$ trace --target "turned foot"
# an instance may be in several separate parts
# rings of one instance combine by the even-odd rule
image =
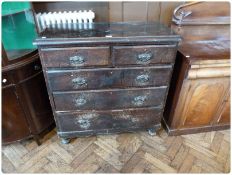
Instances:
[[[36,142],[39,147],[41,144],[39,135],[34,135],[33,138]]]
[[[65,138],[61,138],[61,143],[64,144],[68,144],[70,141],[70,139]]]

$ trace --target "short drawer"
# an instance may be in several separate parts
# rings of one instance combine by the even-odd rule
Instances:
[[[68,70],[51,70],[47,71],[49,81],[52,91],[73,90],[93,89],[114,88],[140,87],[149,86],[164,86],[168,85],[171,74],[172,66],[153,66],[155,67],[138,68],[140,67],[134,68],[133,67],[127,68],[117,68],[111,69],[107,68],[95,69],[90,69]]]
[[[117,65],[141,65],[161,63],[173,63],[175,58],[176,52],[176,45],[146,45],[142,46],[114,46],[113,49],[113,58],[116,66]]]
[[[163,104],[164,99],[166,92],[166,86],[161,87],[144,88],[138,89],[139,88],[130,89],[126,89],[104,90],[97,90],[69,92],[54,92],[53,94],[55,105],[57,111],[78,110],[96,110],[117,109],[130,108],[149,107],[161,105]]]
[[[50,48],[42,49],[41,52],[41,58],[42,56],[44,66],[49,67],[76,67],[97,66],[105,66],[109,64],[109,62],[110,52],[109,47],[73,47],[71,48]]]
[[[127,110],[105,111],[90,111],[86,112],[64,113],[57,113],[56,122],[57,122],[58,132],[66,132],[91,131],[91,130],[97,133],[99,131],[118,129],[123,130],[123,129],[142,128],[148,128],[160,123],[161,119],[161,115],[162,111],[161,108],[142,108],[144,109]]]

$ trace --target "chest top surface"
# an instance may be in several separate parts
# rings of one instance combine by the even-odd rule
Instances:
[[[38,45],[61,44],[67,44],[71,42],[74,43],[86,43],[109,42],[134,42],[143,40],[144,41],[180,41],[180,36],[176,34],[169,28],[157,22],[121,22],[119,23],[103,23],[81,24],[83,25],[77,24],[72,24],[64,26],[55,26],[52,28],[48,28],[43,31],[39,34],[39,37],[35,40],[34,44],[40,46]]]

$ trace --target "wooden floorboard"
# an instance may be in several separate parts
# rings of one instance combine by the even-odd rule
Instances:
[[[219,131],[179,136],[168,136],[164,130],[161,130],[158,136],[151,136],[146,132],[130,133],[107,135],[103,135],[73,139],[69,144],[65,145],[61,144],[54,129],[43,138],[41,146],[37,146],[35,142],[31,139],[20,143],[16,143],[8,145],[2,147],[2,171],[5,173],[179,173],[226,173],[230,172],[230,130]]]

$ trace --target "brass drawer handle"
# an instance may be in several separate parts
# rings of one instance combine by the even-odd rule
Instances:
[[[141,74],[143,75],[139,75],[136,77],[136,81],[139,83],[145,83],[149,81],[149,75],[147,74]]]
[[[86,79],[81,77],[77,77],[77,78],[72,79],[72,84],[73,82],[74,87],[85,86],[87,86],[87,80]]]
[[[81,97],[74,99],[75,106],[84,106],[82,105],[86,104],[87,100],[85,98]]]
[[[141,53],[143,54],[139,54],[137,57],[137,60],[143,62],[147,62],[152,58],[153,54],[151,53]]]
[[[83,56],[77,55],[78,56],[74,56],[69,58],[70,62],[70,64],[74,66],[82,64],[86,61],[85,60]]]
[[[145,96],[138,96],[134,98],[132,102],[134,105],[139,106],[143,105],[146,100],[147,97]]]

